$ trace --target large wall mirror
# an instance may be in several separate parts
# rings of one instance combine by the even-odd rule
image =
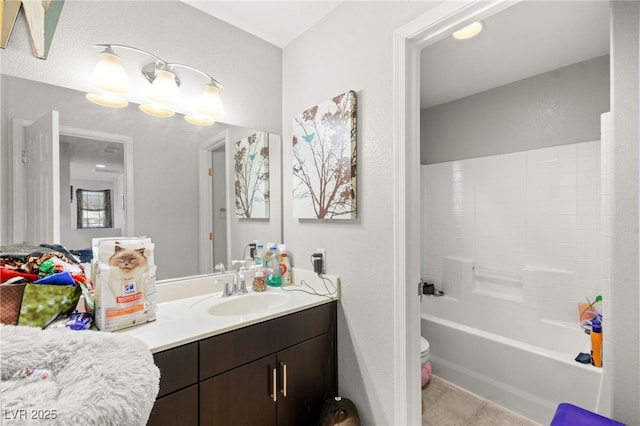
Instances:
[[[92,237],[147,236],[155,243],[155,259],[158,266],[157,279],[167,279],[213,272],[215,264],[222,263],[228,266],[231,260],[244,257],[246,245],[255,240],[281,242],[281,137],[268,133],[270,214],[261,220],[236,218],[233,167],[234,143],[261,131],[219,123],[206,127],[194,126],[177,117],[157,118],[142,114],[135,105],[118,109],[104,108],[88,102],[82,92],[2,74],[2,144],[9,144],[9,158],[2,159],[2,167],[8,167],[11,178],[7,190],[12,192],[10,205],[2,205],[3,225],[2,244],[27,242],[36,244],[58,242],[70,249],[90,248]],[[44,163],[29,170],[27,165],[46,155],[57,157],[54,170],[48,170]],[[29,224],[41,223],[52,218],[59,224],[52,229],[37,229]],[[50,195],[58,207],[52,211],[46,207]],[[53,182],[58,190],[50,194]]]

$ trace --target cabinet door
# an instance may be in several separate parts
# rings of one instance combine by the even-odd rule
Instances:
[[[198,382],[198,344],[195,342],[154,354],[154,361],[160,371],[160,380],[158,398],[180,389],[185,388]]]
[[[241,426],[276,426],[276,404],[273,394],[276,389],[276,398],[278,398],[274,372],[277,374],[276,365],[276,355],[271,355],[200,382],[200,425]]]
[[[323,402],[328,398],[336,395],[335,347],[331,332],[316,337],[282,351],[278,352],[279,381],[278,386],[279,390],[277,412],[279,426],[318,425],[320,414]]]
[[[146,426],[174,426],[178,425],[185,426],[196,426],[198,423],[198,386],[194,385],[158,399],[155,403]]]

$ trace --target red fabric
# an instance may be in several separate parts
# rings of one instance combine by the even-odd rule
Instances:
[[[18,276],[23,277],[32,282],[36,282],[39,278],[37,274],[31,274],[17,271],[9,269],[2,267],[0,267],[0,282],[3,282]]]

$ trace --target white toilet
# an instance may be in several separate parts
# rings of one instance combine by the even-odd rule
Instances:
[[[428,340],[421,336],[421,365],[423,366],[428,362],[430,353],[430,346]]]

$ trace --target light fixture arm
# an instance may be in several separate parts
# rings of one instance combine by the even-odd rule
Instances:
[[[141,49],[129,46],[117,44],[96,44],[92,47],[99,48],[105,48],[107,52],[114,53],[112,48],[117,48],[129,50],[144,54],[152,57],[155,61],[156,65],[162,68],[166,68],[171,69],[176,67],[188,69],[201,75],[210,80],[210,84],[222,89],[222,84],[208,74],[191,66],[177,63],[169,63],[151,53]],[[153,77],[149,77],[148,73],[143,72],[144,76],[151,82],[153,81]],[[178,85],[180,80],[176,79]]]
[[[153,54],[144,50],[129,46],[117,44],[97,44],[92,47],[98,48],[99,47],[103,47],[108,50],[112,52],[114,47],[133,51],[145,54],[155,59],[155,61],[163,65],[168,65],[165,61]]]
[[[214,78],[208,74],[193,67],[187,65],[176,63],[167,63],[165,64],[171,68],[177,67],[182,68],[184,68],[190,70],[199,74],[210,80],[210,83],[219,88],[222,88],[222,84],[220,83]]]

